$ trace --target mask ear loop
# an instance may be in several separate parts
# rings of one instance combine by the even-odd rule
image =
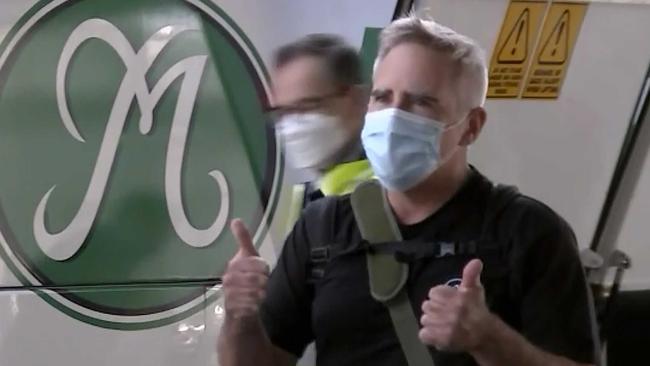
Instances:
[[[472,111],[470,110],[464,117],[453,123],[447,126],[443,129],[442,134],[461,125],[466,121]],[[449,159],[462,147],[457,143],[454,147],[450,154],[445,158],[440,160],[439,166],[446,164]],[[471,142],[466,147],[467,150],[469,150],[469,146],[474,142],[474,134],[470,135]]]
[[[445,126],[444,131],[446,131],[454,128],[466,121],[470,114],[473,109],[472,109],[466,113],[462,118],[455,122],[449,125]]]

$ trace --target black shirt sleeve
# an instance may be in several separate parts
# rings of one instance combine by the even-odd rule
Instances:
[[[276,266],[272,272],[267,287],[267,295],[260,309],[260,315],[268,336],[274,345],[298,357],[302,355],[306,346],[314,339],[311,323],[311,305],[313,296],[308,283],[309,257],[309,247],[306,218],[309,210],[305,210],[287,238]]]
[[[583,270],[579,257],[575,236],[567,223],[550,209],[535,201],[530,199],[528,213],[519,228],[523,233],[515,245],[521,249],[517,255],[517,262],[513,279],[519,282],[516,286],[520,289],[521,313],[521,333],[535,345],[546,351],[583,363],[594,363],[595,346],[591,321],[591,303]]]

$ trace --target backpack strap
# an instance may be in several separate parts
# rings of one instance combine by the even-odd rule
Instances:
[[[479,233],[480,235],[477,240],[424,242],[420,240],[413,240],[407,241],[401,240],[379,241],[371,243],[366,243],[359,248],[351,248],[358,250],[370,251],[376,254],[385,254],[394,256],[398,262],[411,262],[424,259],[459,255],[472,256],[483,254],[490,254],[505,255],[505,246],[496,241],[497,223],[504,211],[516,198],[521,196],[517,188],[513,186],[498,185],[492,187],[487,199],[484,217],[482,221]]]
[[[409,263],[426,259],[436,259],[453,256],[475,256],[481,254],[502,254],[503,251],[501,247],[490,242],[484,243],[476,240],[458,241],[435,241],[431,242],[415,240],[409,241],[399,241],[383,242],[365,245],[360,245],[359,250],[370,251],[374,253],[388,254],[393,255],[398,262],[405,262]]]
[[[366,255],[371,295],[387,307],[396,333],[409,366],[433,366],[433,361],[427,347],[418,339],[419,325],[412,308],[410,300],[404,286],[408,278],[409,268],[407,263],[397,261],[393,255],[369,250]],[[401,234],[393,216],[386,197],[380,184],[375,180],[362,183],[355,189],[351,196],[351,202],[355,218],[363,239],[367,241],[371,249],[374,244],[402,240]]]
[[[297,184],[292,186],[291,198],[290,203],[289,210],[287,216],[287,220],[285,224],[285,232],[290,233],[293,227],[298,220],[300,216],[301,212],[305,205],[306,185],[304,184]]]

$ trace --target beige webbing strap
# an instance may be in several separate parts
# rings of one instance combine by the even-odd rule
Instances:
[[[419,340],[418,335],[420,328],[404,286],[408,277],[408,264],[398,262],[393,255],[367,252],[367,260],[371,295],[377,300],[381,302],[388,308],[394,328],[409,366],[434,366],[433,360],[426,346]],[[384,242],[398,241],[402,240],[401,235],[381,186],[377,181],[368,181],[357,186],[351,196],[351,202],[357,224],[363,238],[371,245]]]
[[[292,187],[290,206],[287,216],[287,220],[285,224],[285,229],[286,233],[290,233],[299,218],[303,208],[304,204],[304,198],[306,189],[305,184],[297,184]]]

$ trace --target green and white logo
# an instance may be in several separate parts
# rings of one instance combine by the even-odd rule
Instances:
[[[107,328],[138,329],[167,324],[204,307],[207,300],[201,287],[180,285],[156,291],[116,289],[115,284],[179,283],[218,277],[236,248],[226,223],[233,217],[242,217],[260,243],[277,201],[281,163],[275,139],[264,118],[267,90],[264,67],[251,44],[233,21],[210,1],[196,0],[54,0],[37,4],[14,26],[0,47],[0,254],[24,285],[31,286],[52,305],[78,319]],[[105,285],[104,291],[68,291],[84,285]]]

